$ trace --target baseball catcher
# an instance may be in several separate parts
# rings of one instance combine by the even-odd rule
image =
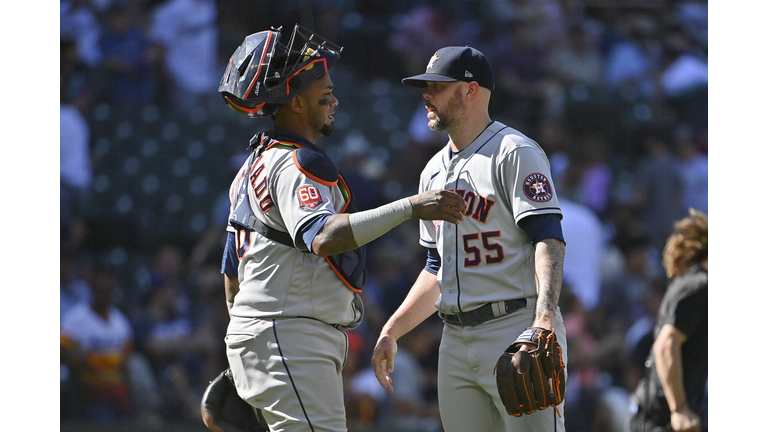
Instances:
[[[234,385],[231,371],[227,369],[219,374],[215,379],[210,382],[203,395],[201,402],[201,414],[206,427],[215,432],[269,432],[260,410],[256,409],[240,398]]]
[[[508,414],[517,417],[553,406],[557,411],[557,407],[563,400],[565,389],[564,372],[565,368],[562,356],[562,350],[553,331],[537,327],[529,327],[503,352],[494,369],[498,391]],[[524,345],[529,348],[523,350]]]

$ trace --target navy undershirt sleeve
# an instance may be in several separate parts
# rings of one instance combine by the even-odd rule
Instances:
[[[427,260],[425,270],[437,276],[438,271],[441,266],[441,258],[436,248],[429,248],[427,251]]]
[[[223,255],[221,273],[237,279],[238,273],[238,261],[236,250],[235,233],[231,232],[227,232],[227,241],[225,246]]]
[[[533,245],[543,240],[550,238],[558,239],[565,242],[560,221],[562,217],[558,214],[545,214],[543,215],[533,215],[523,218],[518,224],[526,233]]]
[[[320,230],[324,225],[328,219],[333,215],[327,213],[319,216],[315,217],[301,227],[299,231],[299,236],[308,250],[312,253],[312,242],[315,237]]]

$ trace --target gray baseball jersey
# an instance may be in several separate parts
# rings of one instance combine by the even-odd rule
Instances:
[[[306,317],[314,318],[329,324],[353,328],[362,320],[363,308],[358,289],[353,288],[339,276],[329,260],[306,251],[300,230],[307,221],[318,216],[344,212],[349,204],[349,191],[340,176],[332,180],[313,174],[315,167],[302,166],[301,152],[312,152],[318,150],[308,142],[275,142],[252,162],[246,161],[230,187],[230,196],[233,212],[241,198],[239,192],[241,184],[247,179],[247,195],[254,216],[263,224],[279,231],[288,233],[295,243],[295,247],[288,247],[249,230],[237,230],[238,277],[240,282],[240,289],[230,313],[234,316],[259,318]],[[228,230],[235,232],[231,225]]]
[[[451,148],[446,146],[428,162],[421,176],[420,191],[435,189],[454,190],[463,195],[467,205],[464,219],[460,224],[422,222],[420,226],[420,243],[424,246],[438,249],[442,262],[437,275],[440,292],[436,305],[441,312],[452,315],[473,310],[490,302],[526,298],[526,306],[508,314],[475,326],[445,325],[440,345],[438,375],[439,406],[445,431],[487,430],[526,431],[564,431],[564,420],[551,409],[543,410],[521,417],[507,416],[496,387],[494,368],[500,354],[533,321],[536,296],[536,285],[534,269],[534,248],[526,234],[517,224],[528,215],[561,214],[546,155],[537,143],[515,130],[499,122],[493,122],[465,149],[451,157]],[[564,351],[564,360],[567,365],[567,344],[564,324],[559,308],[555,312],[554,327]]]
[[[528,298],[536,295],[536,287],[533,260],[534,249],[526,234],[517,224],[523,217],[548,213],[561,214],[556,193],[551,180],[550,165],[545,153],[537,143],[516,130],[498,122],[493,122],[466,148],[452,157],[450,146],[446,146],[429,161],[422,172],[420,182],[420,192],[437,189],[453,190],[463,195],[467,205],[465,219],[458,225],[437,221],[420,221],[420,242],[424,247],[437,248],[441,256],[442,264],[437,275],[441,293],[436,305],[441,312],[448,314],[470,311],[490,302],[519,298]]]

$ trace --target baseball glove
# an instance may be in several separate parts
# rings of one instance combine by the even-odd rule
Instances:
[[[210,382],[203,395],[201,402],[201,413],[206,427],[215,432],[268,432],[269,430],[261,414],[260,410],[256,409],[239,397],[232,377],[231,370],[227,369]]]
[[[537,327],[528,327],[504,352],[499,359],[494,369],[499,394],[508,414],[517,417],[553,406],[558,412],[557,407],[563,400],[565,389],[565,367],[562,355],[562,350],[556,338],[554,330],[549,330]],[[532,347],[531,351],[520,351],[523,344]]]

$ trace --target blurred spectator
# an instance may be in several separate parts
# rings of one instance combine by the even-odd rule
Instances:
[[[658,75],[660,66],[661,44],[659,40],[659,24],[653,15],[642,13],[627,13],[622,22],[624,28],[618,29],[623,33],[622,37],[611,45],[605,59],[605,75],[606,85],[618,94],[631,95],[647,100],[652,99],[658,96]]]
[[[423,4],[414,7],[405,14],[400,25],[389,35],[388,45],[392,52],[399,56],[402,64],[401,72],[406,76],[423,73],[426,68],[424,60],[430,58],[440,47],[464,43],[456,39],[455,25],[450,19],[448,14],[438,5]]]
[[[114,297],[118,288],[116,277],[111,270],[97,269],[90,282],[91,298],[90,302],[81,302],[70,309],[61,320],[61,361],[65,368],[62,377],[62,388],[68,388],[70,378],[76,385],[76,395],[64,395],[68,398],[75,397],[79,401],[75,417],[82,416],[82,419],[106,422],[115,422],[132,418],[136,414],[129,390],[129,379],[125,372],[126,361],[133,349],[133,332],[127,317],[114,304]],[[62,399],[62,403],[68,403],[67,399]]]
[[[569,286],[580,302],[587,311],[592,310],[599,301],[601,277],[601,266],[604,248],[604,242],[602,226],[600,221],[596,214],[587,207],[573,202],[564,197],[560,197],[560,206],[563,213],[562,228],[567,246],[563,270],[563,279]]]
[[[537,132],[535,135],[539,144],[546,153],[550,161],[551,169],[555,184],[559,185],[564,184],[567,171],[570,164],[569,146],[571,137],[566,136],[567,129],[561,120],[551,119],[542,119],[538,126]],[[559,196],[563,194],[563,190],[559,186],[558,191]]]
[[[708,66],[706,54],[698,50],[694,44],[679,27],[674,26],[665,32],[664,39],[663,61],[660,79],[667,105],[671,108],[679,121],[691,124],[694,128],[700,128],[707,124]]]
[[[573,141],[577,143],[578,147],[570,150],[567,167],[563,175],[560,189],[563,195],[578,203],[586,206],[601,218],[608,208],[613,180],[613,173],[608,163],[609,154],[605,136],[596,132],[585,136],[574,138]]]
[[[203,379],[205,360],[210,350],[220,347],[216,342],[216,336],[199,327],[188,315],[179,313],[177,306],[177,292],[175,286],[161,283],[146,295],[144,301],[144,312],[135,318],[136,340],[137,348],[148,357],[153,367],[154,374],[159,384],[163,406],[162,413],[166,420],[186,421],[199,419],[199,403],[204,387],[200,388],[199,381]]]
[[[225,187],[213,198],[211,204],[210,217],[208,227],[196,239],[189,257],[189,268],[197,268],[205,264],[214,264],[220,268],[223,253],[226,242],[226,236],[225,229],[228,225],[229,216],[231,204],[229,196],[229,188]],[[238,153],[228,158],[226,166],[229,169],[228,174],[225,178],[234,178],[236,174],[242,166],[242,161],[246,156],[242,154]]]
[[[60,232],[62,244],[69,252],[79,247],[86,234],[86,225],[83,219],[84,211],[87,205],[93,176],[90,150],[91,140],[91,128],[80,108],[74,104],[74,99],[65,94],[68,88],[64,79],[66,75],[62,70],[62,81],[60,105]],[[73,62],[72,44],[62,43],[62,67]]]
[[[643,300],[648,284],[655,275],[654,269],[651,263],[653,255],[650,243],[646,237],[630,234],[625,234],[614,240],[620,251],[623,259],[623,266],[622,271],[615,275],[602,281],[597,313],[606,328],[614,328],[624,334],[631,324],[644,315],[643,306]]]
[[[158,245],[153,253],[151,274],[152,278],[152,282],[154,286],[165,285],[173,286],[177,291],[176,306],[181,313],[188,313],[191,306],[191,300],[190,296],[191,292],[189,285],[189,273],[190,267],[186,264],[185,249],[176,243],[168,242]]]
[[[673,144],[676,156],[680,159],[683,184],[683,198],[685,207],[699,210],[706,214],[708,213],[708,156],[697,148],[693,129],[688,124],[679,124],[674,133],[674,142]]]
[[[93,95],[92,86],[90,80],[93,74],[94,69],[91,68],[80,59],[78,46],[76,40],[69,36],[62,35],[60,42],[60,102],[67,105],[72,105],[80,109],[82,113],[90,113]]]
[[[162,55],[165,83],[170,87],[162,90],[169,98],[175,108],[187,110],[201,105],[206,108],[219,107],[220,99],[216,91],[222,72],[219,68],[218,47],[218,12],[215,0],[165,0],[156,4],[151,11],[150,22],[150,39],[163,49]]]
[[[609,162],[612,153],[608,144],[606,136],[598,132],[595,132],[584,137],[580,145],[585,161],[585,165],[582,177],[582,182],[584,193],[582,197],[582,202],[599,216],[603,216],[608,208],[610,202],[611,188],[614,179],[614,175],[610,167]]]
[[[592,330],[592,325],[588,310],[584,306],[568,284],[564,282],[561,292],[560,305],[568,339],[568,352],[569,356],[567,394],[568,403],[565,404],[564,412],[565,426],[568,431],[590,432],[605,431],[608,423],[608,418],[605,412],[601,412],[599,402],[602,392],[601,387],[599,366],[596,358],[597,340]]]
[[[99,68],[101,74],[100,91],[100,98],[112,102],[118,103],[122,106],[137,107],[139,104],[153,102],[157,88],[157,65],[161,58],[158,49],[147,36],[146,27],[147,16],[144,2],[126,0],[118,2],[108,7],[102,20],[104,27],[99,40],[99,45],[103,55]]]
[[[357,208],[362,211],[375,208],[388,202],[384,189],[380,181],[383,167],[375,159],[372,145],[359,130],[351,130],[345,138],[342,153],[339,159],[339,164],[342,174],[351,188],[357,204]],[[375,247],[375,243],[370,246]]]
[[[625,349],[629,356],[630,361],[627,367],[627,378],[625,382],[625,389],[634,390],[642,377],[646,359],[653,343],[653,328],[656,321],[658,311],[667,286],[667,280],[661,276],[653,279],[648,283],[642,299],[643,313],[640,318],[634,321],[628,329],[625,336]]]
[[[558,83],[556,91],[549,100],[548,114],[556,118],[563,118],[567,98],[574,98],[578,100],[589,98],[591,93],[597,92],[601,88],[604,69],[604,60],[599,50],[597,32],[588,22],[579,21],[571,25],[564,42],[554,46],[548,61],[549,72]]]
[[[436,399],[430,400],[429,395],[432,390],[436,393],[436,370],[429,370],[424,368],[424,363],[433,352],[437,350],[442,330],[442,322],[433,320],[428,320],[398,340],[398,354],[394,372],[390,375],[395,392],[391,394],[386,394],[387,399],[383,407],[381,420],[378,424],[382,427],[403,432],[437,432],[442,430]]]
[[[92,179],[92,171],[90,149],[91,133],[89,124],[78,108],[69,104],[61,104],[60,109],[60,182],[62,199],[61,204],[61,217],[66,221],[81,215],[82,207],[86,201]]]
[[[563,2],[555,0],[505,0],[500,1],[492,1],[497,12],[506,19],[507,23],[524,22],[531,26],[532,37],[548,45],[556,44],[564,40],[567,32],[566,13],[563,8]]]
[[[74,306],[89,302],[91,296],[90,287],[87,281],[87,277],[79,268],[74,261],[73,255],[69,253],[63,252],[60,255],[60,322]]]
[[[91,68],[96,67],[101,60],[102,55],[99,43],[101,29],[101,25],[97,13],[94,9],[91,1],[87,0],[60,0],[60,38],[62,41],[67,39],[75,41],[77,56],[77,60]]]
[[[704,49],[708,48],[708,0],[682,0],[674,2],[673,10],[676,21],[682,28],[686,34],[694,40],[697,45]]]
[[[706,60],[696,53],[690,41],[680,29],[674,28],[664,33],[664,45],[663,68],[661,72],[661,84],[667,96],[672,97],[677,97],[689,92],[695,91],[701,87],[706,87],[708,83],[708,66]]]
[[[646,153],[637,164],[637,200],[635,204],[640,212],[639,216],[644,224],[644,232],[650,241],[651,246],[660,254],[668,237],[671,233],[674,222],[686,215],[686,209],[684,201],[684,188],[682,166],[681,161],[672,153],[671,144],[671,137],[667,126],[656,128],[650,128],[642,142]]]
[[[394,372],[390,375],[395,392],[390,394],[379,384],[370,365],[370,351],[365,353],[364,359],[367,366],[350,372],[350,384],[348,390],[348,399],[355,401],[354,413],[363,414],[362,409],[375,409],[375,413],[367,414],[376,421],[362,421],[363,427],[375,425],[386,430],[395,430],[401,432],[435,432],[442,431],[436,399],[430,399],[431,390],[436,391],[436,370],[425,370],[423,365],[431,353],[437,350],[441,332],[441,321],[429,320],[420,325],[399,340],[398,354]]]
[[[535,21],[520,19],[512,23],[512,33],[508,37],[507,49],[497,61],[496,74],[496,91],[500,94],[491,98],[491,110],[500,110],[500,114],[512,116],[519,119],[526,124],[528,128],[535,127],[540,117],[545,116],[550,98],[556,96],[557,82],[549,73],[549,60],[552,46],[548,43],[548,39],[538,37],[539,29]]]
[[[210,265],[202,265],[196,273],[195,284],[198,291],[198,300],[196,309],[196,318],[200,331],[211,335],[211,340],[207,341],[212,344],[206,352],[207,356],[203,359],[204,363],[201,374],[196,380],[199,385],[206,384],[229,366],[226,356],[224,338],[229,320],[229,316],[224,295],[223,277],[218,266]]]
[[[373,428],[380,413],[379,404],[384,395],[383,389],[379,386],[372,374],[367,373],[369,361],[369,351],[364,339],[359,330],[346,330],[348,341],[348,355],[342,371],[346,414],[348,427],[352,430],[369,430]],[[364,374],[366,378],[364,383],[361,378]]]
[[[389,178],[395,181],[406,190],[412,190],[415,194],[418,187],[419,175],[426,163],[438,150],[446,145],[447,141],[444,134],[440,132],[432,131],[425,120],[427,113],[423,98],[414,104],[414,108],[407,126],[407,139],[401,147],[408,150],[408,158],[396,158],[397,162],[390,167],[387,173]]]
[[[213,334],[210,327],[203,327],[192,312],[189,286],[186,269],[183,265],[184,256],[179,246],[165,245],[156,252],[151,288],[143,295],[141,307],[133,318],[137,349],[146,355],[151,363],[162,394],[164,419],[182,421],[199,420],[200,415],[199,408],[200,398],[207,383],[205,373],[206,360],[212,355],[221,354],[212,351],[221,348],[221,334]],[[216,375],[206,377],[212,379]]]

